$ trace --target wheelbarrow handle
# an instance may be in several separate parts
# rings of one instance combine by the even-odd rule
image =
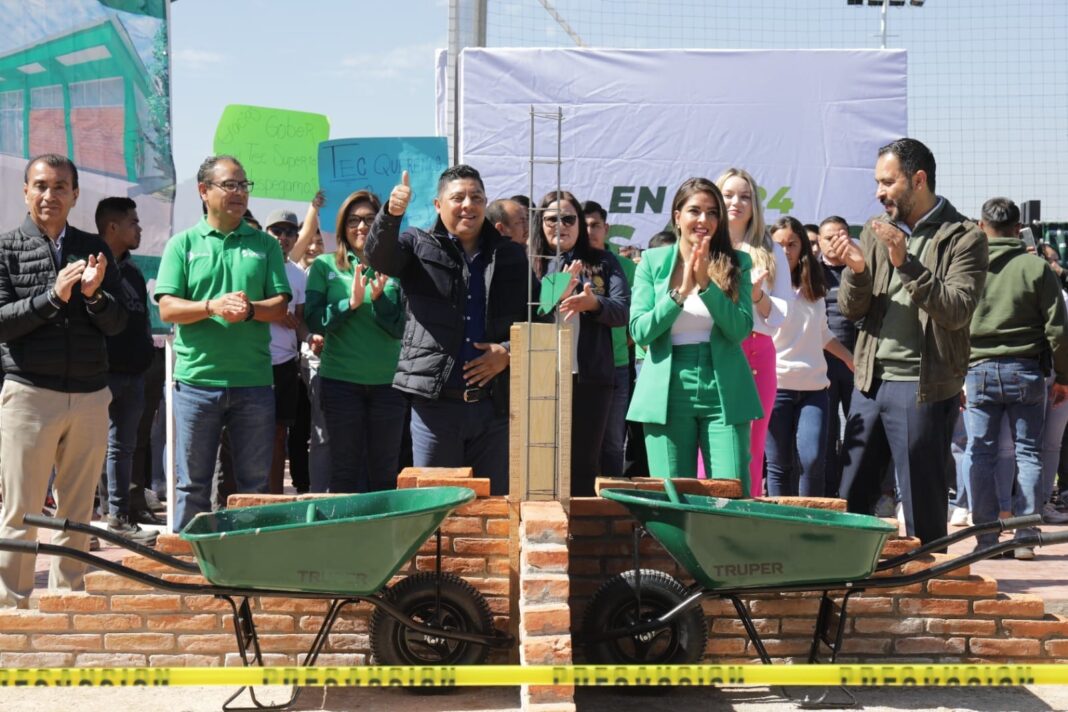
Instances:
[[[1039,540],[1039,546],[1044,546],[1068,542],[1068,531],[1060,530],[1061,531],[1049,532],[1037,532],[1037,536]]]
[[[186,561],[182,559],[159,552],[154,549],[107,530],[64,518],[58,518],[32,514],[23,515],[23,523],[31,526],[62,531],[71,531],[97,537],[133,552],[182,571],[194,573],[200,573],[200,567],[195,563]]]
[[[1030,526],[1035,526],[1043,524],[1043,518],[1041,514],[1027,515],[1007,518],[999,520],[1003,531],[1013,530]]]
[[[0,551],[7,551],[15,553],[28,554],[36,555],[39,551],[40,542],[34,541],[11,539],[0,539]]]

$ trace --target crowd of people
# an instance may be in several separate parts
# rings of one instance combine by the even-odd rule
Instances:
[[[740,167],[682,182],[671,204],[670,225],[641,251],[611,244],[608,214],[600,204],[560,189],[535,201],[521,195],[490,201],[478,170],[461,163],[442,172],[434,199],[435,225],[400,227],[413,196],[407,171],[388,196],[356,191],[337,208],[336,250],[324,254],[319,218],[323,195],[313,198],[304,217],[277,209],[260,224],[247,209],[253,182],[233,155],[206,158],[196,175],[204,218],[167,241],[152,295],[131,256],[142,236],[134,200],[108,197],[96,207],[96,235],[67,224],[78,195],[78,168],[66,157],[50,154],[32,158],[25,171],[26,220],[0,237],[0,352],[5,378],[0,398],[0,537],[30,539],[37,533],[21,520],[52,496],[58,517],[89,521],[96,489],[109,530],[151,545],[156,523],[149,435],[162,396],[162,350],[151,334],[148,299],[156,300],[162,321],[174,325],[175,529],[224,504],[227,492],[283,492],[285,465],[297,492],[365,492],[392,488],[403,465],[473,468],[497,496],[508,493],[510,329],[531,317],[570,326],[572,394],[571,496],[592,496],[597,475],[737,478],[746,496],[841,496],[853,512],[873,513],[894,501],[905,529],[927,543],[946,534],[950,496],[971,521],[1042,512],[1050,523],[1068,520],[1053,504],[1068,408],[1068,348],[1063,269],[1046,244],[1037,256],[1020,239],[1020,209],[1007,198],[991,198],[973,221],[936,193],[935,157],[923,143],[905,137],[880,148],[875,165],[876,196],[885,209],[853,237],[846,220],[833,214],[807,226],[791,215],[766,224],[756,179]],[[33,586],[33,556],[0,552],[0,606],[25,606]],[[79,589],[84,566],[57,556],[48,579],[52,588]],[[563,291],[542,314],[534,310],[542,288]],[[60,531],[55,543],[86,549],[85,535]]]

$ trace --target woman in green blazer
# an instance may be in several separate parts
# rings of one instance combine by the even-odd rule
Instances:
[[[696,477],[696,455],[699,448],[706,472],[717,478],[739,479],[748,497],[749,421],[761,417],[762,411],[752,375],[740,344],[753,328],[749,255],[731,248],[724,199],[713,182],[693,177],[681,185],[672,203],[672,227],[678,236],[678,243],[645,252],[636,274],[632,297],[630,327],[634,341],[648,349],[627,416],[629,420],[643,423],[651,475],[661,477]]]

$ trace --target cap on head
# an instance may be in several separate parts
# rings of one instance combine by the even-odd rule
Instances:
[[[298,219],[295,213],[291,211],[283,209],[277,209],[269,213],[264,224],[265,228],[269,228],[274,225],[282,223],[287,223],[299,229],[299,224]]]

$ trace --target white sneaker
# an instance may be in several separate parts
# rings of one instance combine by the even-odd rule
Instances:
[[[949,519],[949,525],[955,527],[963,527],[971,525],[971,514],[966,508],[960,507],[956,507]]]
[[[1041,510],[1041,514],[1045,523],[1052,524],[1064,524],[1068,523],[1068,514],[1060,511],[1051,503],[1046,503]]]

